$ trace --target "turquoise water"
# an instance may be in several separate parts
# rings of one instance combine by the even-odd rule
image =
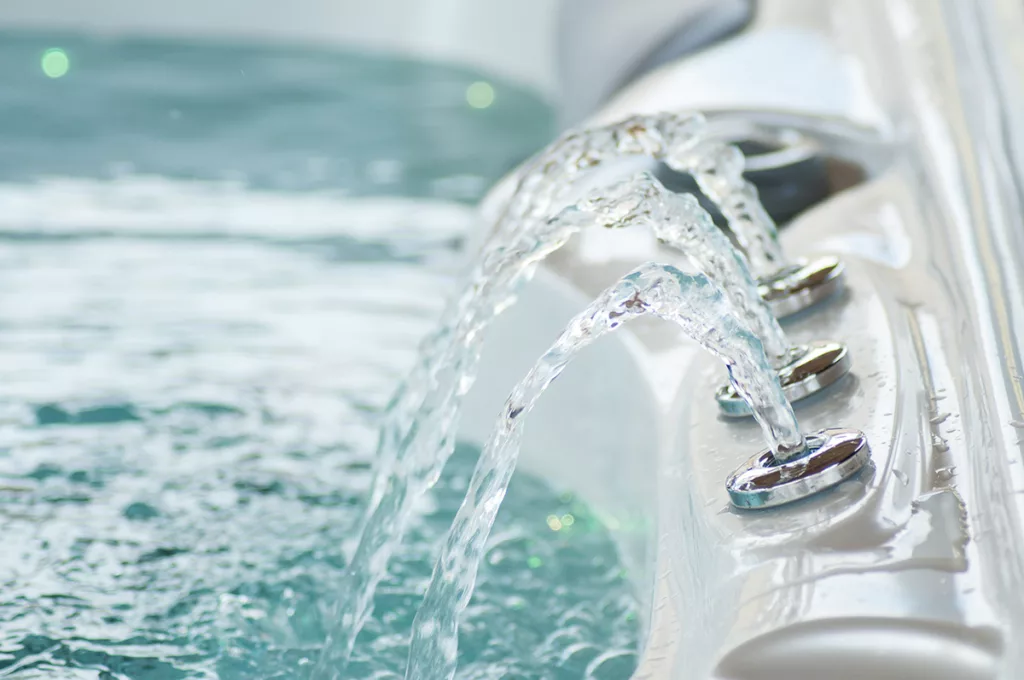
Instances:
[[[552,134],[549,111],[529,94],[495,81],[492,107],[470,108],[465,92],[481,75],[448,67],[342,53],[0,33],[0,521],[5,547],[0,556],[0,678],[305,678],[325,634],[324,614],[355,541],[370,476],[376,415],[413,360],[417,341],[430,328],[453,281],[458,247],[474,219],[468,203]],[[604,649],[636,646],[635,606],[609,537],[582,503],[517,474],[501,511],[462,628],[460,677],[563,678],[628,678],[631,659],[592,664]],[[410,628],[441,540],[464,493],[477,451],[464,444],[448,467],[377,595],[374,617],[357,642],[351,678],[391,677],[403,671]],[[45,76],[39,60],[52,46],[66,50],[69,71],[59,79]]]

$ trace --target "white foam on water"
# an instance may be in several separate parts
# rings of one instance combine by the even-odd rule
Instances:
[[[352,197],[336,192],[275,192],[248,188],[241,182],[186,180],[148,175],[131,175],[110,179],[47,177],[32,183],[0,183],[0,230],[10,233],[62,236],[91,233],[132,236],[188,236],[263,237],[279,239],[342,236],[374,242],[403,242],[425,245],[458,239],[468,232],[477,218],[474,208],[446,200],[389,196],[373,197]]]

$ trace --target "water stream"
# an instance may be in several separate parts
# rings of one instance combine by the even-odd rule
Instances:
[[[792,410],[784,396],[759,339],[745,325],[720,287],[703,275],[690,276],[671,266],[648,264],[639,268],[603,293],[593,304],[572,320],[564,332],[517,387],[506,402],[501,417],[476,466],[467,494],[453,523],[423,603],[415,618],[406,679],[411,680],[434,680],[454,677],[457,659],[459,615],[469,603],[484,546],[515,467],[526,416],[545,390],[581,349],[633,318],[649,314],[679,325],[685,333],[723,361],[738,392],[748,401],[772,451],[800,451],[805,445]]]
[[[768,277],[786,267],[786,261],[777,237],[776,225],[758,197],[756,187],[744,178],[745,159],[738,147],[715,140],[707,140],[691,151],[687,151],[665,161],[672,169],[692,175],[703,193],[714,202],[726,219],[730,229],[747,258],[752,274],[758,278]]]
[[[692,194],[674,194],[648,173],[640,174],[610,186],[596,190],[575,206],[565,209],[557,219],[575,224],[581,228],[594,221],[607,228],[646,226],[665,244],[684,253],[703,274],[721,287],[743,321],[763,343],[766,354],[775,367],[788,362],[791,345],[769,307],[759,296],[757,286],[746,260],[733,246]]]
[[[453,449],[460,402],[475,380],[484,333],[491,321],[515,300],[515,292],[545,256],[563,245],[579,225],[562,220],[549,221],[552,212],[569,199],[582,172],[623,156],[645,156],[661,160],[678,169],[692,169],[699,181],[708,185],[724,214],[745,217],[736,229],[764,228],[765,237],[748,241],[771,245],[776,237],[770,218],[761,219],[755,189],[736,176],[736,156],[719,152],[723,146],[708,139],[706,122],[700,114],[664,114],[635,117],[605,127],[566,134],[526,164],[511,197],[507,202],[461,293],[447,306],[437,330],[424,339],[416,365],[385,411],[375,459],[375,478],[362,536],[347,570],[334,615],[334,623],[316,668],[315,677],[339,678],[362,625],[371,612],[373,591],[386,572],[391,554],[400,541],[415,502],[433,485]],[[739,262],[730,264],[731,254],[716,261],[738,286],[733,297],[748,299],[741,307],[753,326],[764,332],[773,358],[783,354],[784,337],[753,301],[757,293],[749,274],[736,280]],[[707,235],[709,222],[674,232],[667,210],[657,222],[665,240],[687,236],[686,244],[695,244],[693,234]]]

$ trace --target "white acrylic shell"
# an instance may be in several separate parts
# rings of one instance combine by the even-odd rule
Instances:
[[[798,114],[827,114],[873,128],[882,145],[866,152],[867,180],[801,215],[781,236],[790,254],[837,253],[849,268],[849,293],[786,326],[796,339],[838,339],[850,345],[855,375],[796,408],[805,429],[834,426],[864,429],[873,448],[871,469],[816,499],[764,512],[742,512],[729,507],[723,485],[726,475],[761,446],[755,426],[719,419],[712,395],[722,370],[662,325],[641,323],[587,350],[541,402],[528,425],[522,466],[586,497],[614,529],[647,614],[638,678],[777,680],[794,678],[959,680],[1024,678],[1024,521],[1024,462],[1020,432],[1024,425],[1024,229],[1021,225],[1021,113],[1019,32],[1024,14],[1001,1],[763,2],[751,32],[696,59],[666,67],[626,89],[597,119],[672,108],[785,106],[786,73],[775,70],[774,90],[724,82],[741,71],[744,39],[763,45],[787,35],[802,79],[787,102]],[[585,301],[641,260],[672,259],[645,235],[594,231],[569,244],[493,332],[469,424],[486,429],[508,389]]]

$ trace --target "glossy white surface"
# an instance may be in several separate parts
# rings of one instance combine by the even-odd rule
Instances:
[[[856,374],[822,397],[796,407],[805,428],[840,426],[863,429],[871,440],[873,469],[812,501],[755,514],[730,509],[722,483],[728,472],[760,446],[755,426],[721,421],[711,395],[722,374],[664,327],[644,324],[607,343],[600,368],[622,374],[637,367],[646,384],[596,378],[597,367],[570,366],[564,380],[589,380],[585,408],[581,382],[537,409],[523,463],[578,491],[599,507],[626,499],[650,513],[653,555],[634,552],[646,543],[624,531],[623,551],[644,568],[635,573],[638,592],[651,603],[647,642],[636,678],[770,680],[795,678],[937,680],[1016,678],[1024,677],[1024,550],[1024,455],[1019,434],[1024,425],[1024,375],[1019,338],[1024,337],[1024,233],[1020,225],[1021,189],[1015,178],[1019,136],[1008,102],[1020,101],[1019,86],[1005,76],[1013,60],[998,61],[1009,30],[992,22],[1024,18],[998,3],[973,0],[809,3],[765,1],[755,31],[798,31],[833,55],[831,66],[801,86],[807,97],[789,103],[803,113],[830,113],[874,128],[889,148],[864,182],[805,213],[784,231],[782,240],[792,254],[839,253],[850,268],[849,295],[787,326],[797,338],[836,338],[850,344]],[[716,103],[736,109],[778,103],[764,87],[743,88],[744,71],[724,69],[715,80],[696,73],[693,61],[663,70],[627,89],[598,120],[629,112]],[[591,296],[640,260],[665,257],[646,234],[587,233],[548,262],[552,273]],[[656,444],[653,478],[614,476],[614,463],[593,476],[588,446],[575,446],[562,432],[577,418],[611,439],[633,422],[619,414],[633,398],[656,413],[635,416]],[[508,329],[559,323],[526,302],[493,333],[492,357],[530,351],[509,339]],[[637,443],[618,455],[648,472],[652,453]],[[529,297],[551,301],[554,289],[538,281]],[[480,388],[503,390],[486,378]]]

